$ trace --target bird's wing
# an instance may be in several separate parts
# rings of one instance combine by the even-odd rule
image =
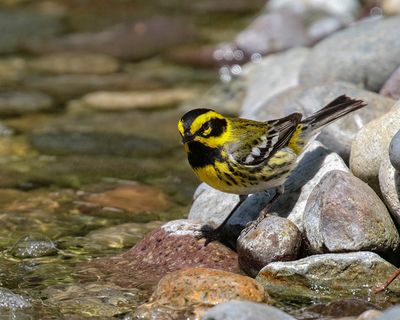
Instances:
[[[268,121],[264,123],[266,130],[263,134],[252,138],[252,129],[242,133],[245,137],[239,137],[240,142],[233,147],[229,153],[234,161],[240,165],[255,166],[260,164],[269,160],[272,155],[287,144],[289,140],[302,118],[302,114],[298,113],[294,113],[286,117],[280,119]]]

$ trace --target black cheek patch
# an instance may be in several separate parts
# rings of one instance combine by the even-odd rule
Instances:
[[[211,122],[212,132],[208,135],[211,136],[217,137],[222,135],[226,130],[227,125],[227,121],[224,119],[214,118]]]

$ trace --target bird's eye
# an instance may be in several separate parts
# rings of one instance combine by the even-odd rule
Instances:
[[[207,123],[203,126],[202,130],[202,134],[203,136],[207,136],[210,135],[210,134],[212,130],[212,129],[209,123]]]

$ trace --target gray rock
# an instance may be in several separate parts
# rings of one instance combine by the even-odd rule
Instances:
[[[0,37],[0,54],[11,53],[17,51],[29,40],[46,38],[60,33],[63,29],[60,18],[54,15],[48,15],[28,10],[12,10],[2,9],[0,12],[0,30],[2,30]]]
[[[34,258],[38,257],[49,256],[57,254],[57,249],[54,244],[50,239],[43,235],[37,234],[32,235],[28,235],[23,237],[17,241],[11,250],[12,255],[19,258]]]
[[[379,95],[359,88],[352,84],[343,82],[335,82],[328,85],[324,85],[316,86],[311,88],[297,87],[292,88],[289,92],[285,92],[280,96],[278,101],[273,99],[262,106],[259,110],[257,117],[264,120],[271,114],[275,114],[278,116],[284,116],[293,112],[301,112],[305,116],[309,116],[320,109],[338,96],[345,94],[353,98],[364,100],[368,105],[360,110],[358,110],[330,124],[322,130],[318,137],[319,140],[330,149],[341,155],[346,161],[350,158],[351,144],[359,130],[366,124],[389,111],[395,102],[394,100]],[[278,114],[284,110],[285,114]]]
[[[390,144],[389,149],[389,153],[390,161],[393,166],[396,170],[400,172],[400,129],[394,136],[391,141]]]
[[[256,280],[263,285],[267,292],[275,296],[290,299],[309,298],[313,300],[318,299],[335,300],[339,295],[342,297],[369,297],[371,288],[388,278],[396,269],[393,265],[389,263],[376,254],[371,252],[355,252],[351,253],[331,254],[315,255],[295,261],[285,262],[275,262],[271,263],[262,269],[257,276]],[[395,282],[388,288],[397,295],[400,291],[400,284]]]
[[[309,245],[309,250],[313,253],[356,251],[367,251],[388,252],[395,251],[400,243],[399,235],[393,222],[385,206],[379,198],[367,184],[348,173],[334,170],[326,174],[314,189],[309,198],[304,213],[305,235]]]
[[[383,314],[377,317],[375,320],[400,320],[400,305],[397,305],[383,312]]]
[[[391,164],[387,156],[382,162],[380,167],[379,174],[379,183],[383,198],[394,220],[400,225],[400,172],[395,170],[395,169]]]
[[[346,81],[365,86],[368,89],[376,92],[379,91],[383,84],[393,71],[397,68],[400,63],[400,38],[391,30],[397,30],[400,26],[400,17],[394,17],[380,20],[373,20],[360,23],[352,27],[336,33],[317,44],[312,51],[304,65],[300,74],[300,83],[306,85],[316,85],[325,82],[330,82],[340,80]]]
[[[31,304],[27,299],[20,295],[16,294],[15,294],[11,291],[9,289],[0,287],[0,312],[2,315],[3,309],[20,309],[27,308],[31,306]]]
[[[396,69],[386,81],[381,89],[379,93],[384,96],[389,97],[393,99],[400,99],[400,67]]]
[[[37,92],[11,91],[0,91],[0,115],[7,116],[14,115],[18,115],[35,112],[43,111],[51,109],[54,105],[53,101],[50,97],[43,93]]]
[[[219,304],[208,310],[201,318],[201,320],[293,320],[296,319],[277,308],[265,304],[261,304],[253,302],[247,301],[238,301],[234,300],[225,303]]]
[[[278,54],[270,55],[259,62],[251,63],[244,66],[243,72],[249,80],[246,96],[241,109],[241,116],[247,118],[256,118],[257,110],[261,107],[270,99],[289,88],[294,87],[298,84],[299,71],[303,63],[308,56],[310,50],[306,48],[295,48]]]
[[[362,128],[357,135],[352,144],[350,159],[350,167],[354,175],[366,182],[378,193],[380,192],[378,177],[379,169],[382,161],[388,152],[390,142],[393,137],[400,129],[400,103],[397,103],[389,112],[375,120],[372,121]]]
[[[237,250],[240,267],[250,276],[255,277],[261,268],[272,262],[279,261],[289,261],[297,258],[301,243],[301,234],[295,224],[289,220],[281,217],[271,215],[267,215],[265,218],[250,225],[243,230],[237,240]]]

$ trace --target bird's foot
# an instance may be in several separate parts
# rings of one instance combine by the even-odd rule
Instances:
[[[198,237],[198,239],[203,239],[204,237],[205,241],[204,246],[206,246],[210,243],[214,241],[217,241],[221,239],[221,231],[219,228],[215,228],[207,224],[205,225],[203,225],[200,229],[200,234]]]

